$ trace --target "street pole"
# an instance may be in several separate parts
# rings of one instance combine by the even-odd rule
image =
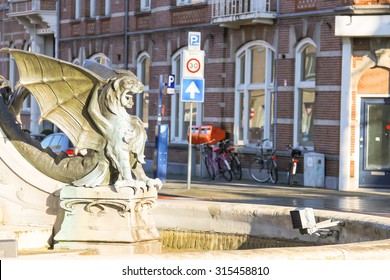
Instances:
[[[188,143],[189,141],[188,150],[188,162],[187,181],[187,188],[189,191],[191,184],[191,179],[192,167],[191,169],[192,161],[192,127],[193,119],[192,121],[193,109],[193,104],[194,103],[190,102],[190,114],[189,133],[189,137]]]

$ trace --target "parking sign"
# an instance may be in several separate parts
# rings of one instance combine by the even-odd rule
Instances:
[[[168,74],[167,83],[167,94],[174,94],[175,92],[175,75],[171,74],[169,76]]]
[[[199,51],[200,51],[201,41],[201,33],[199,32],[189,32],[188,37],[188,50]]]

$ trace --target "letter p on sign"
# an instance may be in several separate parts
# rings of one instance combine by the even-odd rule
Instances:
[[[188,37],[188,49],[194,51],[198,51],[200,50],[201,40],[201,33],[199,32],[189,32]]]
[[[168,75],[167,82],[167,94],[174,94],[175,92],[175,75],[174,75],[170,74],[172,75]]]

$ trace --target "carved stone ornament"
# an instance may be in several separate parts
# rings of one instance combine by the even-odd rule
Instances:
[[[8,167],[12,176],[0,175],[0,194],[7,199],[2,201],[5,223],[22,224],[27,225],[40,220],[39,216],[56,215],[56,220],[53,219],[54,248],[97,248],[101,250],[112,250],[118,254],[118,248],[128,253],[157,252],[161,251],[160,237],[151,214],[151,209],[156,204],[157,192],[162,186],[161,180],[147,177],[142,166],[145,162],[144,153],[147,136],[143,123],[138,117],[128,114],[127,109],[133,106],[133,95],[143,93],[143,85],[132,72],[125,70],[116,70],[91,61],[86,61],[83,67],[39,54],[13,49],[0,50],[13,56],[18,69],[20,79],[14,89],[4,77],[0,75],[0,134],[5,143],[11,142],[16,154],[0,150],[0,163]],[[55,154],[49,149],[42,149],[41,145],[21,129],[22,125],[20,116],[25,98],[31,93],[39,105],[42,120],[49,120],[69,137],[75,148],[75,156],[69,156],[65,153]],[[15,209],[23,209],[27,215],[15,215]],[[50,224],[52,216],[44,220]],[[32,176],[16,174],[26,172]],[[27,181],[23,181],[19,178],[28,177]],[[86,151],[83,155],[78,154],[81,150]],[[20,172],[21,163],[25,171]]]
[[[145,173],[142,167],[144,163],[144,150],[147,137],[142,121],[138,117],[127,114],[126,109],[133,107],[133,95],[143,93],[143,85],[132,72],[125,70],[116,70],[88,60],[83,67],[43,55],[14,49],[2,49],[1,51],[11,53],[18,67],[20,79],[14,91],[10,88],[5,79],[1,80],[0,88],[3,100],[0,110],[7,109],[2,114],[1,127],[18,150],[30,163],[40,171],[56,180],[76,186],[94,187],[100,185],[111,184],[118,188],[125,186],[129,186],[145,190],[148,186],[159,189],[163,186],[160,180],[149,178]],[[41,120],[47,120],[53,123],[65,133],[74,145],[76,154],[81,150],[87,150],[86,155],[82,156],[68,157],[63,154],[58,155],[48,151],[42,151],[41,146],[28,140],[20,128],[20,114],[23,102],[28,94],[32,94],[38,103],[41,113]]]

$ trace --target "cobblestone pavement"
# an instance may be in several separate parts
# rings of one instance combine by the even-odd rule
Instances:
[[[269,183],[261,184],[251,180],[235,180],[228,182],[222,178],[218,178],[214,180],[198,178],[192,178],[189,184],[186,177],[182,176],[169,176],[159,192],[159,199],[192,199],[212,201],[220,201],[236,203],[242,203],[272,205],[295,207],[307,207],[326,210],[372,214],[390,217],[390,189],[372,189],[362,188],[356,191],[342,191],[300,186],[290,187],[284,184],[273,184]]]

